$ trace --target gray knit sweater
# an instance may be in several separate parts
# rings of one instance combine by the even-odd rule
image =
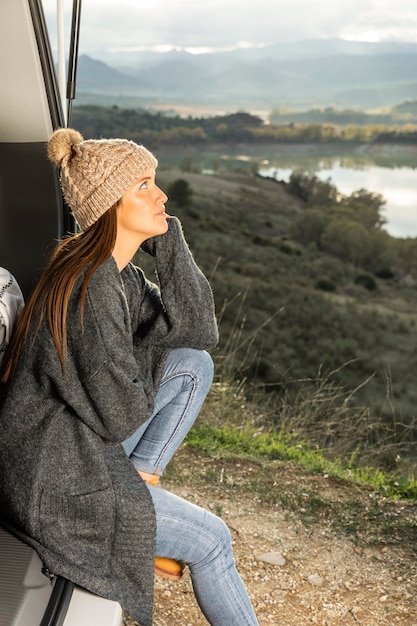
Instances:
[[[150,416],[166,358],[170,350],[177,347],[209,349],[218,342],[212,292],[206,279],[196,265],[184,239],[179,221],[172,217],[167,233],[146,242],[142,247],[155,257],[159,288],[145,278],[141,270],[129,264],[120,274],[112,256],[96,271],[89,284],[82,328],[79,307],[81,284],[77,284],[71,297],[68,315],[68,359],[64,377],[47,324],[27,342],[12,380],[0,388],[0,523],[35,548],[45,565],[51,572],[65,577],[99,595],[119,601],[142,626],[151,626],[153,606],[153,564],[155,540],[155,522],[152,502],[146,486],[126,458],[121,443]]]

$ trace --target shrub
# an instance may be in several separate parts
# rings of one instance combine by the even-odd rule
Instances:
[[[379,278],[387,280],[392,279],[396,276],[394,272],[391,268],[387,267],[383,267],[375,271],[375,276]]]
[[[288,241],[281,241],[278,245],[279,250],[285,254],[290,255],[292,255],[301,256],[302,252],[301,248]]]
[[[177,179],[167,186],[167,194],[170,200],[174,202],[179,206],[186,208],[190,206],[192,202],[193,191],[190,185],[186,180],[182,179]]]
[[[374,278],[369,274],[360,274],[355,277],[354,282],[357,285],[362,286],[366,289],[370,291],[372,291],[376,289],[377,288],[377,284]]]
[[[334,283],[328,278],[324,277],[317,280],[315,287],[320,290],[328,292],[332,292],[336,290],[336,287]]]

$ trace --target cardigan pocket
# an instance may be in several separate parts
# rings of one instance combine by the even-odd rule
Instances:
[[[108,568],[114,538],[115,516],[114,494],[112,488],[108,487],[97,491],[73,495],[64,495],[45,489],[41,495],[39,512],[41,540],[44,546],[64,558],[83,568],[99,567],[103,572]]]

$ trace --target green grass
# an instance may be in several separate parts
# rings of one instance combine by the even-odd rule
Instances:
[[[244,458],[251,459],[291,461],[297,464],[308,472],[320,473],[346,480],[359,485],[367,485],[380,494],[389,497],[417,500],[417,481],[413,476],[397,478],[393,475],[371,467],[355,467],[354,454],[348,463],[338,460],[329,460],[321,451],[311,449],[305,442],[298,442],[290,435],[282,432],[277,434],[269,433],[261,433],[248,427],[243,429],[230,425],[220,427],[201,424],[192,429],[186,438],[186,443],[193,448],[211,454],[234,455]]]

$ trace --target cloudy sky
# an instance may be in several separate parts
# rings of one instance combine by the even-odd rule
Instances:
[[[80,39],[80,54],[106,49],[110,50],[151,48],[156,49],[181,48],[194,52],[216,49],[224,49],[248,45],[262,45],[311,38],[339,37],[352,40],[375,41],[399,40],[417,42],[417,5],[415,0],[313,0],[212,0],[203,2],[198,0],[82,0],[82,25]],[[57,0],[43,0],[53,46]],[[59,0],[63,5],[67,14],[66,22],[70,23],[72,0]]]

